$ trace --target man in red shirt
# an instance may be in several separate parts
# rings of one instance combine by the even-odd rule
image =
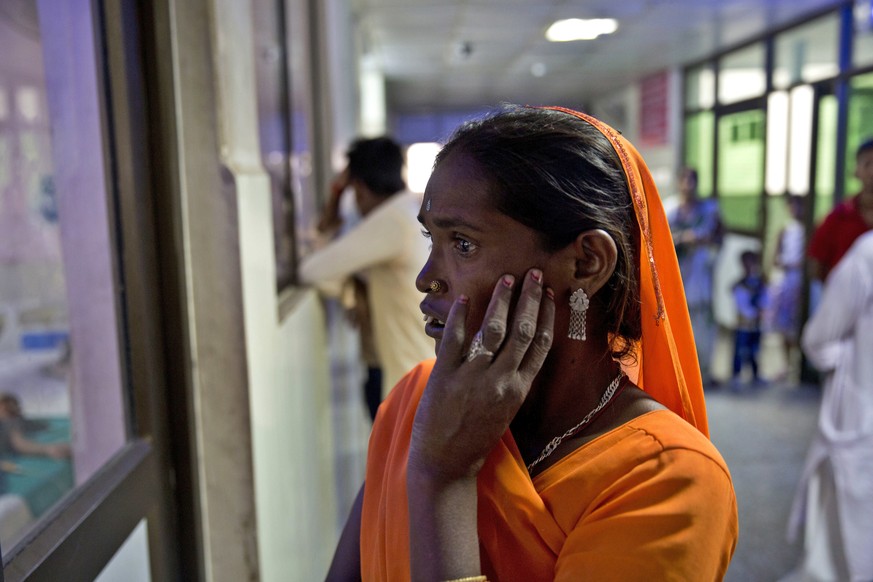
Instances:
[[[866,231],[873,229],[873,138],[862,143],[857,149],[855,175],[862,183],[861,191],[857,195],[838,204],[826,217],[822,223],[814,232],[808,249],[811,277],[823,281],[856,239]]]

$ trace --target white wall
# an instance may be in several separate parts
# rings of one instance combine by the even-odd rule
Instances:
[[[331,387],[328,375],[325,324],[321,301],[312,290],[295,290],[283,296],[283,301],[291,304],[291,310],[276,329],[272,366],[274,381],[251,393],[257,493],[259,545],[262,581],[318,580],[323,578],[336,545],[337,497],[335,490],[334,466],[333,421],[330,402]]]
[[[273,282],[275,277],[272,235],[272,208],[266,175],[256,173],[236,175],[246,348],[248,370],[260,581],[315,580],[324,576],[336,543],[336,501],[333,462],[332,426],[326,333],[323,309],[315,292],[311,290],[291,290],[282,294],[282,315]]]

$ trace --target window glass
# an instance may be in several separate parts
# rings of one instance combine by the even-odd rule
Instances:
[[[767,107],[766,170],[766,190],[769,195],[780,195],[786,192],[788,179],[790,109],[788,91],[777,91],[769,93]]]
[[[691,109],[709,108],[714,105],[715,87],[715,78],[712,65],[706,64],[690,70],[686,73],[685,80],[685,109]]]
[[[748,47],[730,53],[721,58],[718,83],[718,92],[719,102],[723,104],[733,103],[747,99],[762,96],[766,88],[765,59],[765,48],[763,43],[757,43]]]
[[[815,192],[815,223],[820,222],[833,207],[834,190],[836,181],[837,125],[837,118],[838,104],[835,95],[825,95],[819,101],[819,111]]]
[[[712,196],[713,175],[714,114],[707,111],[686,117],[685,130],[685,151],[684,166],[698,170],[698,194],[702,197]]]
[[[791,194],[800,195],[808,195],[810,188],[810,175],[815,97],[814,89],[809,85],[799,85],[790,90],[790,116],[790,139],[788,177],[788,190]]]
[[[775,55],[773,77],[773,86],[778,89],[784,89],[799,83],[809,83],[836,76],[839,71],[838,58],[839,36],[839,17],[837,13],[832,13],[809,23],[787,31],[775,37]]]
[[[760,226],[760,200],[764,187],[764,143],[765,125],[763,110],[751,110],[723,116],[719,121],[718,183],[717,188],[723,216],[726,225],[731,228],[745,230],[757,230]]]
[[[294,223],[294,196],[290,164],[291,128],[289,113],[288,74],[283,13],[280,0],[256,0],[252,5],[257,44],[255,69],[257,88],[260,145],[263,165],[270,178],[273,212],[273,226],[277,284],[279,290],[291,282],[295,266]]]
[[[125,442],[128,434],[121,384],[114,258],[102,139],[101,94],[97,81],[94,21],[92,11],[51,4],[52,10],[38,12],[36,1],[8,2],[0,13],[0,145],[0,546],[9,552],[36,521],[77,484],[89,479]]]
[[[298,255],[303,255],[317,238],[312,231],[317,223],[319,212],[317,204],[321,197],[316,187],[314,125],[316,107],[311,79],[316,78],[311,70],[312,52],[310,44],[311,26],[310,4],[305,1],[284,2],[286,13],[286,44],[287,60],[285,64],[288,68],[289,74],[291,140],[290,147],[291,188],[295,195],[294,207],[296,236]]]
[[[854,67],[860,67],[873,64],[873,2],[870,0],[857,0],[855,4],[854,19],[854,38],[852,62]]]
[[[857,147],[863,142],[869,139],[873,139],[873,130],[869,121],[873,118],[873,74],[866,74],[852,78],[851,85],[848,119],[848,128],[846,145],[845,184],[844,194],[849,197],[861,189],[861,183],[854,177],[856,154]]]

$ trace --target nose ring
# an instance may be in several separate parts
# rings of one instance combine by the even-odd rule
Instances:
[[[435,293],[440,291],[442,287],[441,283],[436,280],[432,280],[428,288],[429,293]]]

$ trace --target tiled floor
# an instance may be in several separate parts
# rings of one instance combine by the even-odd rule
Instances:
[[[364,377],[359,355],[358,334],[344,317],[340,308],[336,302],[326,301],[326,310],[331,367],[335,458],[334,467],[337,483],[337,525],[340,530],[344,525],[351,506],[363,482],[368,438],[371,424],[363,397],[362,388]]]
[[[773,383],[764,388],[736,392],[724,387],[706,393],[712,439],[721,451],[731,470],[738,498],[740,533],[737,549],[726,578],[727,582],[773,582],[794,567],[799,555],[799,544],[788,544],[785,534],[788,514],[808,444],[814,430],[820,393],[818,387]],[[367,435],[370,426],[360,392],[361,376],[354,345],[346,343],[342,349],[334,349],[334,383],[335,415],[338,443],[336,463],[341,521],[345,521],[345,516],[362,479]],[[783,364],[778,345],[772,338],[765,338],[761,361],[762,375],[770,378],[782,370]],[[726,378],[730,369],[731,345],[729,335],[719,338],[714,355],[713,371],[716,375]],[[338,343],[342,334],[336,333],[336,326],[345,325],[333,315],[331,319],[335,331],[331,340]]]
[[[808,446],[815,429],[821,391],[818,386],[784,382],[773,382],[764,388],[733,391],[726,385],[717,390],[707,390],[706,395],[711,437],[725,459],[731,471],[737,496],[740,530],[738,545],[726,577],[727,582],[774,582],[794,568],[800,556],[800,542],[789,544],[786,538],[787,521]],[[785,362],[777,338],[764,337],[760,365],[763,377],[772,378],[784,369]],[[732,353],[731,337],[724,335],[717,342],[713,365],[714,373],[728,378]]]
[[[724,457],[731,471],[737,496],[740,527],[739,542],[726,579],[735,582],[773,582],[793,568],[799,558],[800,544],[789,544],[786,539],[786,526],[790,508],[809,442],[814,429],[820,392],[817,387],[776,384],[767,388],[736,394],[726,389],[706,393],[712,439]]]

